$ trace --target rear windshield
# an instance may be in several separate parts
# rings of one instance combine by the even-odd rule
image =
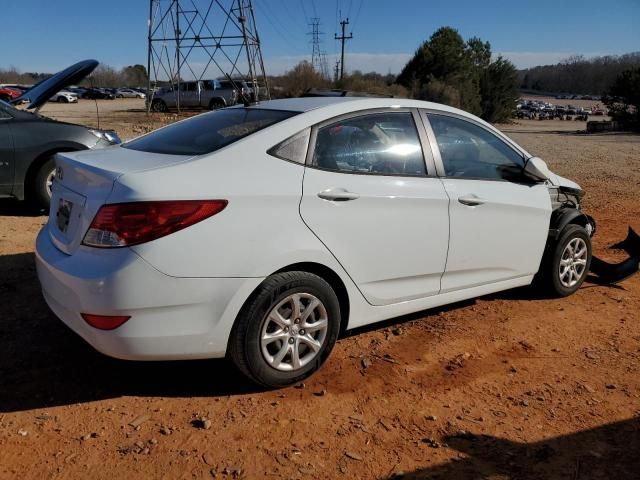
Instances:
[[[123,144],[125,148],[147,152],[163,154],[186,155],[194,156],[209,153],[217,150],[253,133],[293,116],[299,112],[249,108],[231,108],[203,114],[169,126]]]

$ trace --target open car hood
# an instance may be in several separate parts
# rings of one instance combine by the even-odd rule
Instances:
[[[78,83],[93,71],[100,62],[91,59],[79,62],[69,67],[38,83],[11,102],[16,105],[25,101],[29,102],[28,109],[40,108],[55,94],[67,86]]]

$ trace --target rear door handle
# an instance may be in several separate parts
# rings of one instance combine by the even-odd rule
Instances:
[[[458,198],[458,201],[462,204],[468,206],[476,206],[483,205],[487,201],[483,199],[474,194],[470,194],[468,195],[462,196]]]
[[[331,188],[318,193],[317,196],[322,199],[332,201],[347,201],[354,200],[359,198],[359,193],[351,192],[343,188]]]

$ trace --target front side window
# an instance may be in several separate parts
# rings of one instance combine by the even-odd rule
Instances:
[[[221,87],[220,82],[217,80],[207,80],[203,81],[203,89],[208,91],[219,90]]]
[[[155,131],[122,145],[125,148],[153,153],[194,156],[213,152],[260,130],[297,114],[297,112],[250,108],[229,108],[202,114]]]
[[[451,177],[501,180],[516,181],[521,179],[524,166],[524,161],[523,157],[498,137],[485,129],[470,122],[454,117],[435,114],[428,114],[428,118],[435,135],[440,152],[446,176]]]
[[[364,115],[339,121],[320,128],[317,134],[312,164],[318,168],[345,173],[353,173],[387,175],[425,176],[425,164],[422,149],[412,114],[408,112],[391,112]]]

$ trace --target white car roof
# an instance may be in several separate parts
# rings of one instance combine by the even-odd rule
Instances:
[[[296,127],[302,126],[301,121],[308,126],[312,125],[339,115],[365,110],[383,108],[419,108],[432,110],[444,113],[452,113],[469,119],[481,124],[510,143],[528,157],[532,155],[492,125],[474,115],[462,110],[442,104],[412,99],[379,97],[302,97],[264,101],[244,108],[283,110],[294,112],[300,112],[300,115],[286,121],[282,122],[283,126],[290,122],[295,122]],[[231,108],[243,108],[242,104]]]
[[[395,106],[402,107],[425,108],[446,111],[463,115],[470,116],[467,112],[441,104],[417,100],[400,98],[376,97],[302,97],[298,98],[292,98],[264,101],[252,106],[254,108],[294,111],[299,112],[306,112],[324,107],[334,106],[339,107],[348,105],[348,109],[353,110],[359,110],[375,108],[386,108]]]

